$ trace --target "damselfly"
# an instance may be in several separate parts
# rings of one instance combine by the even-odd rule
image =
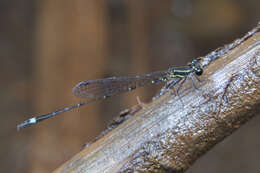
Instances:
[[[82,106],[92,102],[110,97],[123,92],[130,91],[139,87],[140,87],[152,84],[156,84],[162,82],[168,82],[166,88],[170,88],[177,83],[182,79],[183,79],[180,85],[181,86],[185,81],[188,76],[193,75],[197,76],[202,75],[203,69],[198,59],[194,59],[188,66],[180,67],[172,67],[167,70],[163,71],[154,72],[147,74],[139,75],[135,76],[119,77],[113,77],[101,79],[93,80],[89,80],[78,83],[73,89],[73,94],[78,97],[85,98],[93,98],[85,102],[83,102],[64,108],[58,110],[54,112],[42,115],[37,116],[29,119],[18,125],[17,128],[19,130],[37,123],[48,118],[55,116],[59,114]]]

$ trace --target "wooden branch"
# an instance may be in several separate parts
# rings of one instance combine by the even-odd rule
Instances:
[[[186,82],[180,92],[180,97],[176,97],[173,92],[169,92],[147,104],[133,116],[83,150],[56,170],[55,173],[84,172],[92,173],[107,172],[107,173],[122,172],[184,172],[202,155],[253,117],[260,110],[260,31],[260,25],[240,39],[201,58],[201,61],[204,67],[204,74],[199,78],[203,81],[195,85],[200,89],[196,91],[189,80]]]

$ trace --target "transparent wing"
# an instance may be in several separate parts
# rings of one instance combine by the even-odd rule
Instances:
[[[134,76],[124,77],[114,77],[101,79],[93,80],[89,80],[78,83],[73,89],[73,94],[78,97],[85,98],[104,98],[108,97],[124,92],[132,90],[136,88],[144,86],[161,82],[165,82],[167,81],[167,77],[168,71],[157,71],[159,72],[155,72],[148,74]]]

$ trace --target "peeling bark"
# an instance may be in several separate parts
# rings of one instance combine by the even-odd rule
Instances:
[[[202,82],[196,84],[199,90],[195,90],[190,79],[185,83],[180,92],[180,96],[176,96],[171,92],[167,92],[162,96],[155,99],[150,103],[142,106],[140,110],[134,112],[134,115],[84,149],[56,170],[55,173],[84,172],[109,172],[184,172],[201,156],[232,133],[242,125],[256,115],[260,108],[260,25],[259,25],[242,38],[237,40],[232,43],[214,51],[204,57],[201,57],[201,62],[204,68],[204,73],[200,78]]]

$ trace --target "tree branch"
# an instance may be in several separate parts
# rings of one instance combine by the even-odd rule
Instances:
[[[145,105],[130,118],[83,150],[56,170],[55,173],[84,172],[105,172],[109,173],[116,172],[132,172],[136,171],[151,172],[184,172],[202,155],[253,117],[260,110],[260,31],[260,25],[248,33],[241,39],[236,40],[232,43],[214,51],[201,59],[204,69],[204,73],[201,78],[202,82],[195,84],[200,89],[196,91],[189,80],[185,83],[180,92],[180,96],[176,97],[172,92],[167,92],[162,96]]]

